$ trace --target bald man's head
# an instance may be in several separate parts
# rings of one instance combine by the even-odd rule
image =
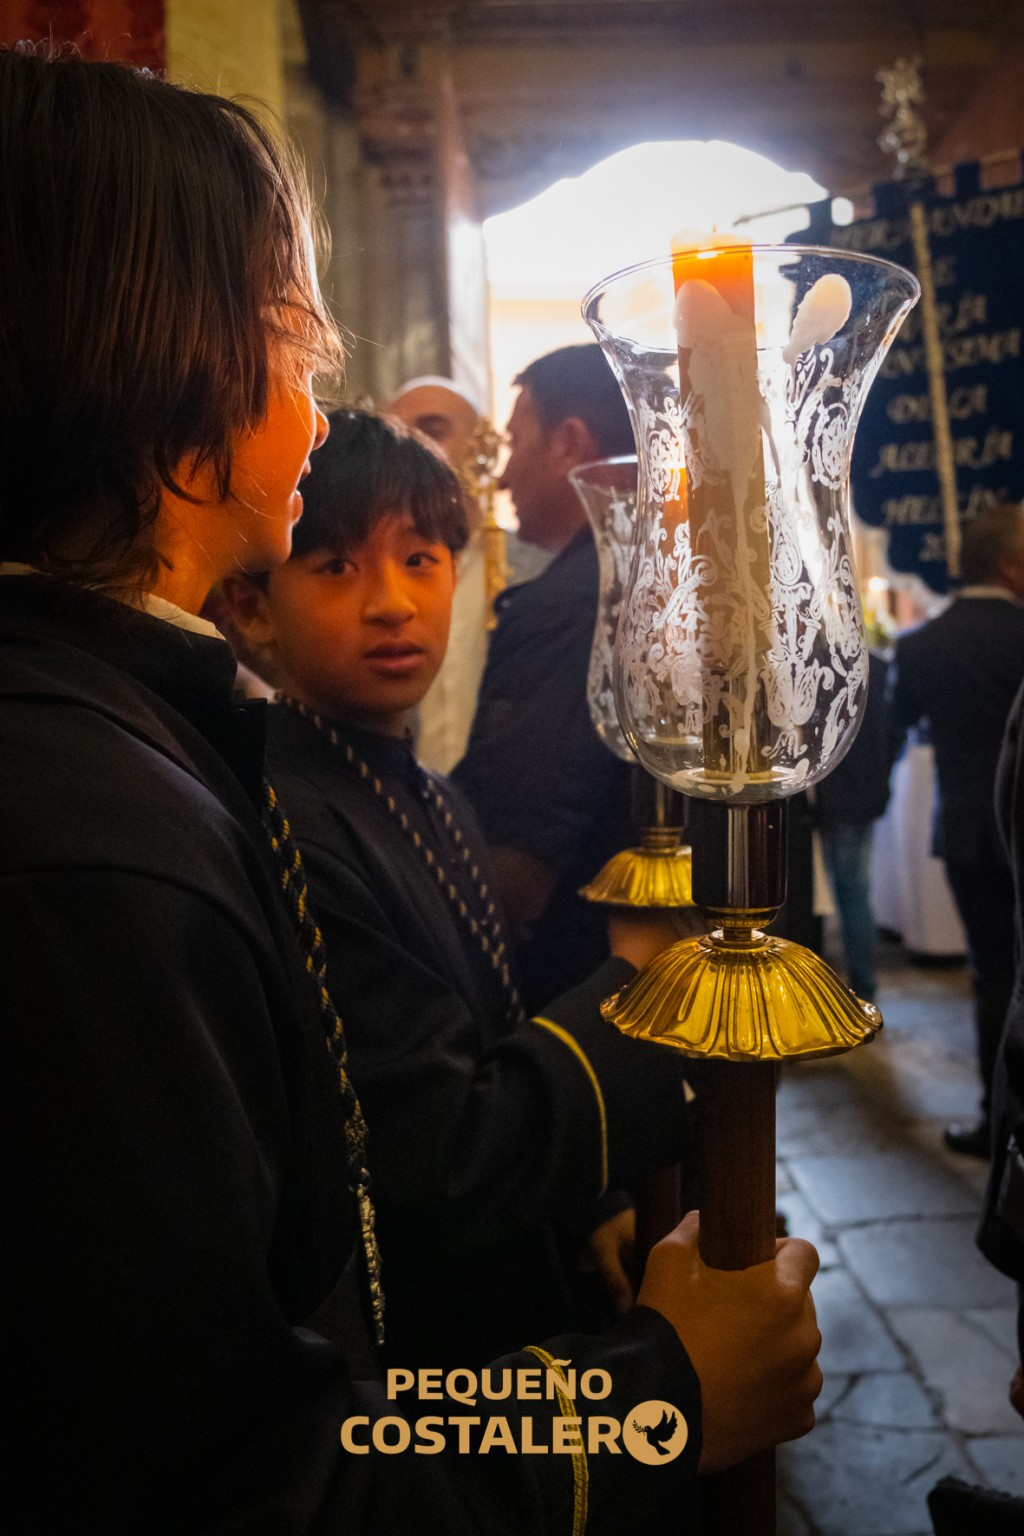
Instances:
[[[456,469],[462,467],[473,431],[477,425],[479,414],[471,399],[454,381],[435,376],[424,376],[410,381],[399,390],[389,408],[390,414],[432,439]]]

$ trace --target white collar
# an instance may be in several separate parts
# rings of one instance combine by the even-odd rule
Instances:
[[[215,625],[165,599],[150,593],[143,593],[138,606],[151,616],[172,624],[181,629],[221,640],[224,638]],[[0,562],[0,576],[37,575],[48,574],[28,564],[21,562]]]
[[[955,595],[961,598],[997,598],[1016,603],[1017,599],[1009,589],[1001,585],[989,584],[975,584],[960,589]]]

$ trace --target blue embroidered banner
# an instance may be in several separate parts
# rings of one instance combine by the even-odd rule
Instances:
[[[977,164],[958,168],[952,197],[917,188],[925,207],[935,283],[961,524],[995,499],[1021,500],[1024,490],[1024,185],[981,191]],[[906,320],[869,393],[854,447],[852,478],[853,507],[866,524],[888,530],[889,562],[895,571],[917,573],[935,592],[946,592],[945,540],[919,304]],[[905,184],[891,183],[875,189],[875,216],[847,226],[831,226],[828,203],[812,208],[812,229],[791,237],[885,257],[914,270]]]

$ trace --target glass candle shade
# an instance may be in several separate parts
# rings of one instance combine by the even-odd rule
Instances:
[[[621,456],[594,461],[571,469],[568,476],[585,509],[593,533],[598,557],[600,590],[587,681],[587,700],[594,727],[602,743],[618,758],[635,764],[636,758],[624,736],[616,712],[613,684],[614,647],[623,596],[628,580],[636,528],[637,478],[638,462],[635,456]]]
[[[911,274],[887,262],[820,248],[728,246],[683,252],[613,275],[587,294],[583,311],[623,388],[636,436],[639,462],[637,533],[618,625],[613,671],[616,708],[623,735],[640,762],[667,785],[700,798],[741,806],[786,797],[815,783],[839,763],[855,734],[867,685],[866,642],[850,537],[849,470],[854,432],[868,387],[920,287]]]

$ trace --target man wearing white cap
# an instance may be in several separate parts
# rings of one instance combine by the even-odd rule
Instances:
[[[480,510],[475,497],[467,492],[465,498],[470,537],[459,557],[458,581],[453,604],[448,650],[440,672],[420,705],[416,756],[429,767],[446,775],[463,755],[467,743],[487,653],[487,598]],[[389,406],[390,414],[432,439],[462,479],[480,412],[468,393],[452,379],[425,374],[403,384]]]

